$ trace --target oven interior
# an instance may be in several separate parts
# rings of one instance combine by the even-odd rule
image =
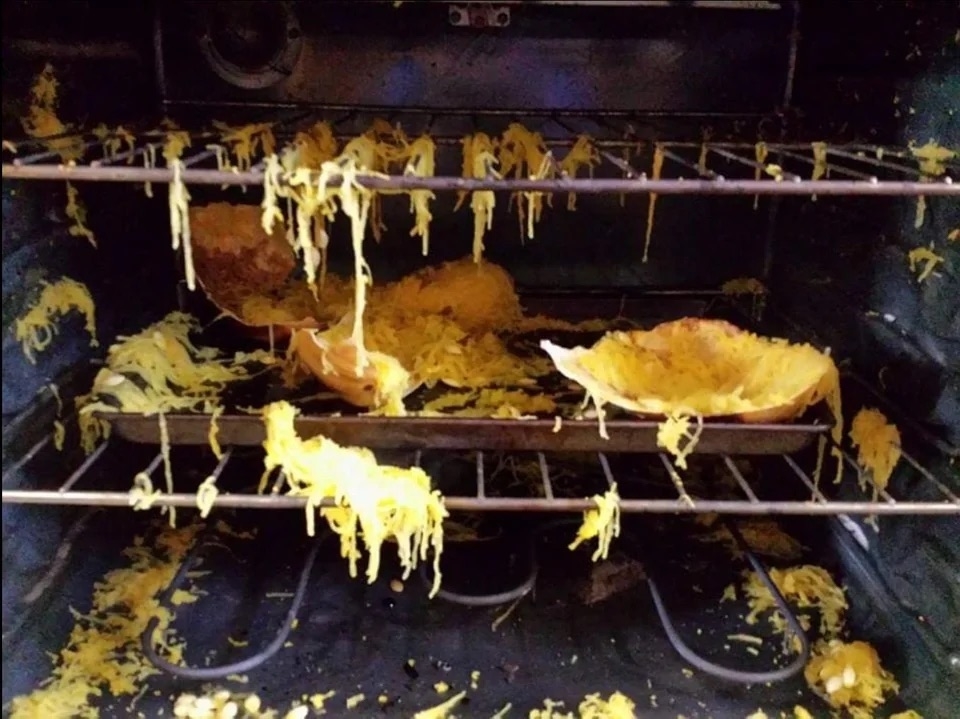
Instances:
[[[909,148],[929,142],[960,148],[960,37],[955,3],[690,2],[552,3],[160,2],[117,6],[20,0],[3,4],[3,136],[17,147],[3,158],[3,706],[41,684],[100,577],[126,562],[122,552],[139,535],[159,532],[156,512],[131,512],[124,498],[133,474],[158,463],[156,442],[118,437],[87,458],[69,421],[63,452],[51,443],[51,425],[85,391],[113,338],[136,331],[179,308],[210,320],[216,313],[200,293],[186,290],[181,259],[171,248],[165,183],[146,198],[142,179],[109,180],[112,169],[141,169],[144,141],[76,181],[98,246],[70,235],[58,155],[22,138],[25,100],[36,74],[50,62],[61,85],[59,115],[82,129],[102,122],[147,130],[166,117],[193,131],[211,123],[271,122],[280,141],[323,118],[344,138],[359,135],[377,118],[438,139],[436,177],[460,177],[460,137],[521,122],[561,149],[586,132],[603,150],[593,180],[649,180],[656,147],[668,151],[659,177],[697,187],[660,192],[647,250],[649,190],[582,191],[572,212],[559,189],[530,239],[524,240],[507,191],[500,193],[484,256],[510,271],[525,302],[571,316],[628,311],[641,324],[703,314],[830,349],[841,370],[846,422],[862,407],[878,407],[900,428],[904,456],[880,500],[860,489],[850,446],[844,482],[812,489],[813,446],[789,454],[736,443],[694,456],[688,478],[695,509],[682,508],[658,453],[553,451],[499,435],[471,440],[440,425],[417,439],[416,457],[444,493],[498,528],[494,541],[447,545],[444,562],[446,598],[426,599],[427,579],[414,573],[401,593],[389,583],[400,571],[389,551],[376,584],[350,579],[332,544],[307,541],[300,512],[276,498],[215,508],[210,521],[257,532],[252,540],[222,533],[202,546],[201,576],[180,577],[202,591],[197,603],[176,607],[176,633],[188,642],[183,662],[210,671],[186,677],[160,671],[133,693],[96,699],[103,716],[172,715],[171,696],[213,686],[256,695],[278,709],[333,689],[328,714],[407,716],[470,688],[460,716],[492,716],[509,702],[520,717],[550,697],[573,707],[586,693],[622,691],[636,701],[638,716],[744,717],[760,708],[775,717],[801,703],[816,717],[830,712],[799,676],[718,677],[678,654],[658,615],[657,601],[698,659],[759,676],[789,666],[779,638],[745,622],[746,604],[719,599],[755,558],[767,569],[786,562],[761,546],[748,556],[697,539],[707,515],[735,527],[770,516],[805,548],[788,563],[825,566],[849,595],[848,635],[871,642],[901,686],[875,716],[912,708],[927,717],[954,717],[960,683],[960,498],[960,243],[947,238],[960,229],[959,158],[948,159],[940,177],[924,176]],[[383,239],[365,250],[375,283],[470,254],[473,216],[454,209],[454,184],[435,193],[429,256],[422,255],[405,198],[385,198]],[[563,498],[593,495],[613,477],[631,506],[613,552],[644,575],[627,589],[595,604],[581,598],[591,561],[565,548],[579,511],[559,511]],[[99,348],[90,348],[81,319],[66,315],[50,347],[28,363],[12,330],[44,280],[65,276],[84,282],[96,301]],[[229,495],[250,497],[262,471],[262,451],[253,442],[236,445],[217,469]],[[721,191],[704,186],[761,178],[779,186],[809,180],[820,142],[830,148],[821,193]],[[191,494],[217,462],[195,438],[171,449],[179,492]],[[260,203],[261,188],[188,183],[193,202]],[[411,462],[412,449],[391,448],[384,427],[361,420],[337,439],[374,444],[398,463]],[[330,270],[348,275],[354,262],[343,217],[331,229]],[[934,249],[940,261],[921,282],[907,255],[918,246]],[[718,288],[740,277],[760,279],[763,296],[731,297]],[[763,140],[784,174],[776,180],[757,171],[756,144]],[[192,170],[215,170],[215,155],[199,142],[183,157]],[[241,663],[280,636],[279,650],[261,665]],[[746,633],[765,636],[756,654],[730,638]],[[90,134],[78,172],[103,154]],[[343,698],[363,693],[363,704],[347,712]],[[915,184],[931,183],[921,201]]]

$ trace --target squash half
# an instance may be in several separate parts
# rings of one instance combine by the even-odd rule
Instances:
[[[785,422],[800,416],[809,407],[827,398],[836,417],[839,412],[839,375],[831,357],[808,344],[793,344],[783,339],[760,337],[724,321],[686,318],[661,324],[648,331],[609,332],[590,348],[564,348],[546,340],[540,343],[561,374],[581,385],[600,404],[608,403],[639,415],[663,417],[682,415],[710,418],[733,417],[747,423]]]

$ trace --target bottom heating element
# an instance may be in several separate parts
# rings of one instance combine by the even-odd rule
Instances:
[[[506,716],[523,716],[549,698],[573,708],[586,693],[622,691],[636,701],[638,716],[744,717],[761,708],[774,717],[798,704],[816,712],[825,707],[797,674],[805,659],[771,629],[767,612],[751,625],[743,619],[749,610],[743,599],[722,600],[730,584],[739,586],[748,563],[725,545],[693,539],[710,533],[691,522],[650,521],[624,529],[633,538],[613,550],[609,564],[592,564],[587,551],[568,552],[569,525],[538,533],[534,580],[525,591],[504,596],[530,573],[524,527],[508,520],[493,523],[503,532],[496,541],[450,542],[444,553],[444,589],[455,597],[503,594],[496,606],[460,606],[441,597],[428,601],[424,582],[414,574],[404,581],[393,557],[387,552],[376,584],[349,578],[334,543],[304,539],[299,523],[250,523],[229,515],[210,532],[197,535],[199,551],[181,559],[178,591],[164,598],[176,615],[164,636],[184,650],[175,673],[157,673],[122,696],[104,700],[105,715],[169,713],[176,697],[185,692],[208,694],[224,687],[238,697],[256,693],[265,706],[281,708],[332,692],[325,704],[328,714],[340,716],[351,699],[360,715],[409,716],[466,690],[458,716],[490,717],[509,703],[514,709]],[[64,628],[39,633],[37,625],[69,617],[68,605],[88,607],[90,587],[106,569],[129,563],[118,556],[118,546],[146,529],[129,514],[109,524],[94,521],[77,541],[63,570],[64,589],[12,630],[5,629],[5,650],[27,643],[36,660],[17,667],[11,684],[23,688],[37,683],[49,669],[37,650],[58,651]],[[818,561],[815,552],[796,543],[767,546],[764,560],[780,564]],[[138,634],[146,628],[146,656],[166,665],[170,655],[149,641],[156,625],[129,624]],[[751,684],[699,668],[702,661],[761,677]],[[692,664],[676,654],[677,637],[702,659]],[[655,603],[666,606],[674,637],[664,633]],[[166,531],[154,521],[146,545]],[[651,600],[650,577],[656,577],[659,593]],[[304,581],[304,561],[313,569]]]

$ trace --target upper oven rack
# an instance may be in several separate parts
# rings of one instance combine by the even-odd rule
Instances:
[[[638,129],[676,116],[622,111],[539,111],[311,104],[286,107],[291,116],[269,118],[281,148],[296,132],[322,120],[329,121],[340,139],[355,137],[365,130],[364,122],[380,117],[400,126],[412,137],[429,132],[439,147],[458,146],[464,135],[517,121],[540,133],[557,157],[583,133],[590,136],[602,159],[594,177],[516,178],[467,178],[449,175],[426,177],[408,175],[360,176],[359,183],[373,190],[492,191],[606,194],[714,195],[960,196],[960,160],[946,160],[942,176],[923,174],[909,148],[872,145],[767,142],[768,161],[758,162],[755,143],[715,141],[649,141]],[[142,183],[170,183],[174,177],[172,168],[133,166],[163,145],[163,132],[145,129],[139,132],[136,146],[109,157],[104,154],[102,139],[83,131],[4,144],[3,179]],[[208,146],[219,141],[218,132],[191,133],[197,149],[182,158],[181,181],[195,185],[246,186],[263,184],[265,161],[261,158],[247,171],[216,169],[216,152]],[[622,150],[659,147],[664,160],[662,176],[654,179],[635,159],[625,160]],[[81,141],[85,158],[76,164],[63,164],[55,148],[43,147],[51,139]],[[459,132],[433,134],[436,126],[459,122]],[[827,173],[820,180],[809,179],[817,164]],[[814,145],[826,152],[825,161],[816,159]],[[265,110],[254,105],[227,109]],[[681,119],[709,122],[711,117]]]

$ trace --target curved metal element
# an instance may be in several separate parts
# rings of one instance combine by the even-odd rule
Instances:
[[[712,662],[694,652],[682,639],[674,626],[656,583],[652,576],[648,575],[648,588],[668,640],[677,653],[693,667],[711,676],[728,681],[748,685],[778,682],[791,678],[801,672],[806,665],[810,652],[809,641],[799,621],[770,577],[765,568],[751,551],[734,524],[727,522],[727,527],[741,550],[765,587],[771,592],[778,609],[784,618],[790,631],[800,641],[800,651],[793,661],[785,667],[765,672],[755,672],[732,669]]]
[[[505,591],[492,594],[472,595],[454,592],[441,588],[435,596],[448,602],[471,607],[486,607],[502,605],[519,599],[528,594],[534,588],[539,572],[539,566],[535,544],[536,534],[531,532],[525,554],[529,569],[526,577],[520,584],[513,588]],[[432,578],[427,575],[427,564],[420,564],[419,575],[425,586],[429,587],[432,583]]]
[[[220,666],[199,668],[176,665],[162,658],[155,649],[155,634],[160,622],[158,617],[151,619],[141,637],[142,650],[150,662],[159,669],[173,676],[183,679],[197,681],[206,681],[223,679],[230,675],[248,672],[262,665],[280,650],[289,637],[306,593],[307,584],[320,547],[324,540],[315,541],[308,553],[299,577],[298,583],[284,622],[274,639],[261,651],[240,661]],[[173,594],[183,583],[205,544],[197,544],[186,557],[176,575],[159,600],[159,608],[168,606]]]

